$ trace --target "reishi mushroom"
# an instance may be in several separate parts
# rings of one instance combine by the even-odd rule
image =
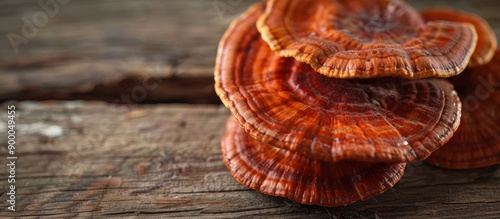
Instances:
[[[475,28],[477,32],[478,38],[477,45],[475,50],[470,58],[469,67],[475,67],[489,63],[495,53],[497,46],[497,39],[495,33],[484,19],[474,14],[469,13],[464,11],[460,11],[448,8],[441,7],[425,8],[420,12],[423,17],[426,21],[450,21],[468,23],[472,24]]]
[[[377,195],[391,188],[402,177],[406,164],[346,162],[323,162],[309,158],[299,153],[277,148],[260,142],[250,137],[239,125],[234,118],[229,118],[224,136],[221,143],[221,147],[223,154],[223,161],[237,180],[248,187],[269,195],[280,196],[305,204],[313,204],[325,206],[335,206],[346,205],[359,200],[365,200]]]
[[[391,188],[402,176],[406,163],[425,159],[429,164],[456,169],[483,167],[500,163],[500,128],[497,110],[500,105],[499,85],[500,77],[500,50],[496,51],[496,36],[485,21],[472,14],[440,8],[423,9],[420,14],[402,0],[316,0],[268,0],[255,5],[234,21],[223,36],[219,45],[214,76],[216,92],[233,116],[228,120],[221,144],[223,161],[237,181],[251,188],[266,194],[285,197],[301,203],[328,206],[341,206],[360,200],[366,200]],[[428,77],[450,77],[448,80]]]
[[[215,89],[225,106],[229,108],[235,118],[229,119],[221,145],[224,163],[239,182],[262,193],[286,197],[302,203],[329,206],[345,205],[358,200],[365,200],[386,191],[400,179],[405,163],[423,159],[446,142],[458,127],[461,113],[461,104],[451,84],[443,79],[408,80],[399,78],[345,79],[329,78],[314,71],[312,67],[289,57],[282,57],[270,49],[257,30],[256,23],[264,12],[264,4],[257,4],[234,21],[220,41],[215,70]]]
[[[467,68],[464,72],[459,75],[449,79],[454,85],[463,103],[462,116],[461,123],[458,129],[448,143],[430,155],[426,162],[441,167],[456,169],[466,169],[483,167],[500,164],[500,115],[498,111],[500,108],[500,50],[497,50],[492,60],[486,65],[473,68]]]
[[[414,79],[430,77],[448,77],[456,75],[465,69],[473,52],[477,39],[477,35],[473,26],[467,23],[443,21],[432,21],[426,22],[417,11],[401,0],[268,0],[266,10],[263,16],[259,18],[258,27],[263,39],[281,56],[292,57],[313,67],[315,71],[330,77],[343,78],[368,78],[388,76],[393,76]]]
[[[447,141],[458,127],[460,115],[460,102],[456,93],[450,83],[443,79],[406,80],[397,78],[346,80],[327,77],[317,73],[307,64],[299,62],[292,58],[281,57],[270,50],[255,27],[255,21],[261,14],[258,9],[254,9],[235,21],[227,31],[220,43],[215,73],[215,89],[222,101],[231,111],[237,120],[251,136],[265,143],[288,150],[300,152],[314,159],[331,162],[347,160],[382,162],[410,162],[423,159]]]

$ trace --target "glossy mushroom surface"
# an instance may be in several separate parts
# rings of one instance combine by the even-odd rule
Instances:
[[[466,169],[483,167],[500,164],[500,51],[497,50],[495,55],[492,61],[486,65],[475,68],[469,68],[464,72],[458,76],[450,78],[460,96],[463,106],[461,123],[458,129],[448,143],[430,155],[426,161],[434,165],[454,169]]]
[[[224,164],[230,169],[233,176],[241,183],[250,188],[269,195],[285,197],[303,204],[314,204],[324,206],[337,206],[346,205],[359,200],[365,200],[375,196],[389,189],[401,179],[406,163],[394,164],[345,162],[331,163],[314,160],[299,153],[273,147],[259,142],[250,137],[239,125],[234,118],[230,118],[227,123],[226,132],[221,143]]]
[[[215,72],[215,89],[225,106],[229,108],[237,120],[252,137],[262,142],[288,150],[297,151],[311,158],[331,162],[346,160],[401,163],[423,159],[447,141],[459,125],[461,105],[451,83],[441,79],[409,80],[392,78],[361,80],[346,80],[330,78],[317,73],[308,65],[291,58],[281,57],[275,54],[261,38],[255,26],[256,19],[262,14],[262,6],[252,8],[233,23],[222,39],[219,48]]]
[[[476,48],[470,59],[469,67],[475,67],[486,64],[492,59],[497,47],[497,40],[496,36],[494,32],[488,23],[482,18],[474,14],[463,11],[460,11],[449,8],[439,7],[433,8],[428,8],[421,11],[423,18],[427,21],[449,21],[469,23],[473,25],[477,31],[478,39]]]
[[[404,2],[399,0],[268,0],[265,13],[258,21],[258,27],[264,39],[272,49],[282,56],[293,57],[298,60],[309,64],[318,72],[330,77],[341,78],[369,78],[391,76],[415,79],[431,77],[448,77],[456,75],[465,69],[476,44],[477,36],[473,26],[469,24],[443,21],[437,21],[425,22],[418,12]]]

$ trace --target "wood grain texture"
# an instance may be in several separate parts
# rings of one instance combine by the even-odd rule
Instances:
[[[158,105],[138,106],[133,103],[162,102],[210,103],[218,100],[213,89],[213,68],[218,41],[232,19],[257,0],[240,1],[228,0],[147,0],[143,1],[121,0],[73,0],[60,7],[59,12],[15,53],[6,36],[11,32],[21,34],[24,16],[30,18],[41,9],[36,0],[4,0],[0,5],[0,100],[16,99],[104,100],[111,103],[93,102],[8,102],[0,106],[3,110],[9,103],[18,105],[18,139],[17,194],[16,213],[6,212],[7,168],[0,168],[0,217],[37,218],[41,216],[57,218],[81,217],[132,218],[156,217],[215,218],[227,217],[346,218],[497,218],[500,214],[500,166],[473,170],[453,171],[436,168],[420,162],[408,165],[404,178],[391,190],[370,200],[339,208],[328,208],[300,205],[285,199],[263,195],[246,188],[234,180],[222,162],[219,143],[229,112],[222,107],[211,105]],[[410,4],[420,7],[431,5],[447,5],[480,14],[500,33],[500,0],[410,0]],[[5,117],[0,116],[0,164],[6,164]],[[146,96],[132,96],[132,91],[140,92],[143,88],[148,92]]]
[[[212,88],[213,81],[212,77],[217,45],[220,38],[232,19],[259,0],[171,0],[167,1],[157,0],[136,1],[128,0],[115,1],[83,0],[72,0],[60,6],[58,12],[39,28],[34,36],[27,38],[28,42],[20,44],[16,53],[7,36],[11,33],[23,36],[24,17],[30,21],[37,12],[44,12],[36,0],[6,0],[0,2],[0,85],[0,100],[15,99],[43,100],[48,99],[70,100],[74,99],[115,101],[118,87],[128,90],[141,85],[143,79],[151,78],[149,69],[153,68],[155,77],[163,80],[156,89],[148,92],[147,97],[133,102],[146,103],[171,102],[202,103],[215,103],[219,102]],[[500,1],[492,0],[469,1],[465,0],[411,0],[407,2],[418,8],[435,5],[445,5],[479,14],[487,20],[499,36],[500,32]]]
[[[228,1],[224,0],[210,1],[197,0],[193,1],[170,1],[152,0],[139,2],[130,0],[122,1],[83,1],[73,0],[63,5],[59,3],[59,10],[46,24],[36,28],[36,34],[23,34],[24,18],[31,22],[34,16],[45,12],[35,0],[23,0],[21,1],[1,1],[0,6],[0,74],[3,78],[0,82],[0,99],[28,99],[32,100],[53,99],[92,99],[113,102],[117,93],[117,87],[130,89],[141,84],[143,79],[154,77],[162,80],[154,91],[148,91],[148,96],[143,100],[134,102],[147,103],[167,102],[212,103],[219,102],[213,90],[213,69],[218,41],[231,20],[255,1]],[[19,43],[17,53],[9,39],[9,34],[15,34],[26,39],[26,43]],[[23,40],[13,40],[18,43]]]
[[[224,125],[229,114],[224,107],[200,105],[149,105],[132,107],[94,102],[10,102],[17,106],[18,141],[17,188],[17,213],[6,212],[6,193],[3,189],[0,196],[0,217],[7,216],[32,217],[36,216],[69,217],[75,216],[120,218],[126,216],[130,218],[155,217],[198,217],[202,218],[243,217],[332,218],[422,218],[426,217],[443,218],[497,218],[500,213],[500,166],[464,171],[454,171],[437,168],[418,162],[409,165],[402,180],[392,189],[381,195],[369,200],[338,208],[329,208],[300,205],[286,199],[264,195],[246,188],[233,179],[221,160],[219,141],[224,131]],[[0,168],[0,188],[6,188],[6,168]],[[58,127],[63,131],[59,136],[56,132],[46,133],[47,127]],[[1,157],[7,153],[2,142]],[[0,127],[5,127],[5,118],[1,118]],[[6,139],[3,131],[0,139]]]

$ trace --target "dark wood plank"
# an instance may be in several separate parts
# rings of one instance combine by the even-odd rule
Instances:
[[[0,99],[28,99],[32,100],[49,99],[88,99],[114,101],[121,92],[116,92],[117,86],[129,90],[141,84],[143,79],[149,77],[145,72],[150,68],[156,69],[154,77],[162,80],[154,91],[148,91],[147,97],[139,103],[163,102],[214,103],[218,101],[213,90],[213,69],[218,41],[232,19],[256,1],[196,0],[187,1],[179,0],[168,1],[152,0],[138,2],[129,0],[119,1],[70,1],[66,4],[59,4],[59,10],[32,35],[23,35],[24,18],[30,20],[39,13],[45,13],[36,0],[0,1],[0,37],[0,74],[3,78],[0,82]],[[9,34],[15,34],[27,39],[26,43],[20,43],[15,50],[8,38]]]
[[[203,218],[242,217],[330,218],[497,218],[500,213],[500,166],[471,170],[455,171],[436,168],[420,162],[409,165],[403,179],[392,189],[381,195],[369,200],[356,203],[345,207],[333,208],[300,205],[286,199],[264,195],[246,188],[233,179],[221,160],[219,143],[229,113],[225,108],[218,106],[196,105],[152,105],[138,106],[116,105],[93,102],[14,102],[17,107],[17,148],[16,185],[17,189],[16,214],[6,211],[8,204],[5,189],[0,195],[0,216],[104,217],[119,218],[126,216],[141,218],[146,216],[165,217],[198,217]],[[0,171],[0,188],[7,188],[7,172],[4,164]],[[1,160],[5,165],[6,145],[2,139]],[[0,129],[4,130],[6,118],[1,117]],[[1,139],[6,137],[2,130]]]

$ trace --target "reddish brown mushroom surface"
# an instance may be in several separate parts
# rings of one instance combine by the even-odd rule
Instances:
[[[288,150],[298,151],[307,156],[315,159],[332,162],[347,160],[378,162],[408,162],[423,159],[447,141],[459,125],[461,105],[451,84],[442,79],[408,80],[392,78],[361,80],[345,80],[326,77],[315,72],[309,65],[299,62],[292,58],[285,58],[273,53],[261,37],[255,26],[256,19],[262,14],[262,7],[254,7],[233,23],[220,42],[215,72],[215,89],[222,101],[231,111],[237,120],[252,137],[262,142]]]
[[[259,20],[258,27],[264,39],[280,56],[293,57],[312,66],[314,70],[329,77],[344,78],[369,78],[387,76],[391,76],[415,79],[430,77],[449,77],[457,74],[464,70],[468,63],[476,44],[477,36],[473,26],[465,23],[442,21],[430,21],[426,23],[417,11],[402,1],[397,0],[268,0],[265,13]]]
[[[285,197],[303,204],[314,204],[324,206],[337,206],[346,205],[359,200],[365,200],[377,195],[391,188],[402,176],[406,164],[359,163],[345,162],[333,163],[314,160],[299,153],[273,147],[259,142],[249,136],[239,125],[234,118],[230,118],[227,123],[226,132],[222,140],[221,147],[223,154],[223,161],[237,180],[248,187],[270,195]]]
[[[224,163],[239,182],[262,193],[289,198],[304,204],[315,204],[325,206],[339,206],[370,198],[391,188],[402,176],[405,163],[425,159],[431,164],[456,169],[481,167],[498,164],[500,157],[500,129],[497,112],[499,107],[500,51],[488,65],[471,68],[485,63],[491,58],[489,52],[497,43],[488,42],[496,39],[487,34],[490,30],[485,21],[464,12],[457,13],[456,17],[444,19],[430,9],[422,12],[423,16],[400,0],[353,1],[341,0],[269,0],[254,6],[232,23],[220,41],[214,75],[216,92],[234,117],[229,118],[221,146]],[[479,45],[475,50],[477,38],[475,27],[480,34]],[[468,64],[474,51],[469,67],[465,72],[456,77]],[[425,77],[451,77],[450,80]],[[465,118],[459,128],[462,112]]]
[[[460,96],[463,103],[463,113],[460,126],[448,143],[444,146],[432,154],[426,161],[434,165],[448,168],[459,169],[465,169],[483,167],[500,164],[500,51],[497,50],[492,61],[484,66],[473,68],[469,68],[464,72],[458,76],[450,78]]]
[[[477,31],[478,39],[476,48],[470,59],[469,67],[475,67],[486,64],[492,59],[494,54],[497,47],[497,40],[496,36],[494,32],[486,21],[482,18],[474,14],[462,11],[455,10],[448,8],[438,7],[433,8],[428,8],[421,11],[423,18],[427,21],[449,21],[469,23],[473,25]]]

